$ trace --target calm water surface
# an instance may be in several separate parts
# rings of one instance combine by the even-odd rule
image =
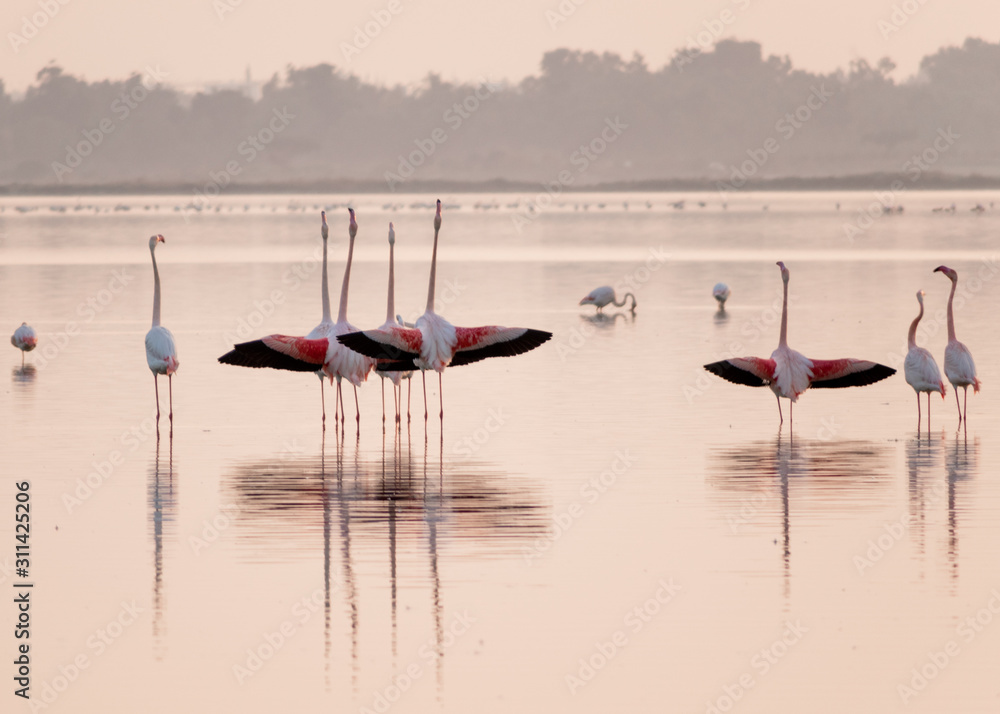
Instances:
[[[870,193],[748,194],[731,197],[725,210],[715,195],[574,195],[525,214],[526,196],[447,195],[437,288],[440,312],[458,325],[507,324],[550,330],[554,340],[529,354],[445,372],[445,419],[424,421],[419,377],[412,398],[412,420],[383,431],[376,376],[359,391],[361,425],[321,429],[318,381],[313,375],[238,369],[215,362],[234,342],[274,332],[305,334],[320,320],[319,208],[329,211],[331,291],[335,311],[346,252],[347,202],[357,208],[359,225],[348,317],[361,328],[384,321],[388,220],[397,230],[397,310],[411,320],[423,311],[431,239],[432,196],[231,196],[198,214],[183,210],[189,197],[5,198],[0,204],[0,325],[33,324],[41,339],[22,373],[19,352],[7,349],[7,383],[0,392],[4,512],[12,514],[16,480],[31,481],[32,697],[52,711],[737,712],[995,712],[1000,705],[995,669],[1000,650],[1000,494],[996,373],[999,215],[968,210],[992,194],[908,194],[905,214],[858,221]],[[969,426],[959,433],[953,396],[932,399],[931,422],[917,432],[914,395],[900,374],[868,388],[807,392],[781,431],[772,393],[722,382],[700,367],[730,354],[770,355],[777,342],[781,286],[776,259],[790,267],[790,344],[810,357],[861,357],[900,367],[921,287],[929,310],[919,341],[943,361],[948,280],[931,270],[942,262],[958,270],[965,293],[956,310],[959,335],[976,356],[983,393],[969,397]],[[153,388],[142,348],[153,302],[147,238],[162,232],[163,322],[176,336],[181,366],[174,382],[174,429],[154,427]],[[639,310],[597,317],[576,302],[599,284],[632,285]],[[3,587],[13,582],[13,518],[0,519]],[[721,280],[733,289],[727,312],[717,313],[710,289]],[[437,414],[438,380],[427,380],[431,414]],[[11,633],[16,612],[9,604],[2,615]],[[5,692],[10,711],[30,708]],[[9,633],[3,651],[11,662],[16,643]],[[955,202],[955,214],[931,211]]]

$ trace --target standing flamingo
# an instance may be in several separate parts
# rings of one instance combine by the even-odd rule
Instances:
[[[152,325],[145,338],[147,363],[154,376],[154,389],[157,405],[157,422],[161,416],[158,395],[158,376],[165,373],[168,378],[169,402],[169,419],[172,426],[172,375],[179,366],[174,338],[171,332],[160,324],[161,289],[159,275],[155,257],[155,249],[158,243],[166,241],[162,235],[154,235],[149,238],[149,247],[152,260],[154,280],[154,291]]]
[[[441,201],[437,200],[434,222],[435,231],[426,310],[412,329],[388,323],[377,329],[338,336],[338,340],[344,345],[369,357],[383,361],[377,367],[377,371],[399,371],[418,368],[422,370],[434,369],[439,375],[440,416],[443,420],[443,398],[441,374],[446,367],[463,365],[491,357],[515,356],[531,350],[551,338],[551,333],[532,329],[491,326],[468,328],[456,327],[434,312],[434,305],[438,237],[441,224]],[[425,420],[427,415],[425,386]]]
[[[22,322],[22,325],[16,329],[11,337],[11,344],[22,351],[22,371],[24,366],[25,353],[34,350],[37,345],[37,336],[34,329],[26,324],[26,322]]]
[[[938,366],[930,352],[926,349],[916,345],[916,333],[918,325],[924,314],[924,305],[923,300],[925,293],[921,290],[915,293],[920,306],[919,315],[912,321],[908,334],[908,351],[904,363],[904,373],[906,382],[912,386],[916,393],[918,408],[918,430],[920,429],[921,413],[919,393],[927,392],[928,418],[930,425],[930,392],[939,392],[944,400],[946,390]]]
[[[839,388],[872,384],[894,374],[896,370],[877,363],[851,358],[831,360],[815,360],[807,358],[787,345],[787,307],[789,271],[781,261],[776,264],[780,268],[783,285],[783,301],[779,345],[769,359],[754,357],[733,358],[705,365],[705,369],[733,383],[756,387],[769,386],[778,400],[780,425],[783,421],[779,399],[783,397],[794,403],[803,392],[810,388]]]
[[[337,381],[335,416],[345,414],[342,397],[341,380],[346,377],[355,387],[356,419],[360,421],[356,387],[365,381],[374,364],[373,360],[363,357],[342,346],[334,337],[356,331],[355,327],[348,322],[346,316],[354,243],[358,227],[353,209],[348,209],[350,218],[349,228],[350,242],[342,289],[338,321],[329,325],[329,300],[324,259],[324,286],[323,293],[324,321],[305,338],[275,334],[256,340],[235,345],[233,350],[218,358],[221,363],[257,368],[263,367],[296,371],[315,371],[320,367],[324,374]],[[324,229],[324,246],[327,233]],[[324,228],[326,223],[324,212],[323,216]]]
[[[626,293],[622,298],[620,302],[617,301],[614,289],[610,286],[603,286],[594,289],[578,303],[584,305],[591,304],[596,306],[598,314],[602,312],[604,307],[610,304],[616,307],[622,307],[626,305],[628,298],[631,298],[631,305],[630,310],[634,312],[637,304],[635,297],[631,292]]]
[[[395,315],[394,300],[394,251],[395,235],[393,223],[389,222],[388,240],[390,249],[389,254],[389,268],[386,322],[379,329],[383,330],[396,326],[396,320],[402,318]],[[395,420],[398,424],[401,420],[401,379],[412,379],[412,371],[379,371],[378,375],[382,378],[383,404],[383,424],[385,420],[384,399],[384,383],[387,378],[392,382],[394,401],[396,407]],[[397,398],[397,387],[400,389]]]
[[[948,302],[947,311],[948,343],[945,352],[944,367],[945,373],[954,388],[959,414],[959,424],[966,420],[967,414],[967,390],[969,386],[973,386],[975,394],[979,392],[981,383],[977,377],[975,364],[971,354],[967,347],[956,339],[953,310],[953,303],[958,279],[956,271],[943,265],[936,268],[933,272],[941,272],[952,281],[952,286]],[[963,387],[965,407],[959,404],[957,391],[958,387]]]

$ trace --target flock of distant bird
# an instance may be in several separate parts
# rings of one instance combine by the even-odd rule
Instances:
[[[332,321],[328,286],[327,247],[329,232],[325,211],[321,212],[323,249],[321,293],[323,321],[304,337],[275,334],[237,345],[218,360],[224,364],[315,373],[320,379],[323,422],[326,418],[323,379],[336,380],[335,420],[346,421],[341,384],[344,378],[354,386],[357,422],[361,422],[356,390],[373,370],[382,378],[383,412],[385,379],[392,383],[397,422],[401,421],[402,379],[410,379],[415,371],[435,370],[439,376],[440,418],[444,415],[441,375],[446,367],[464,365],[492,357],[516,356],[539,346],[551,338],[551,333],[533,329],[487,326],[468,328],[454,326],[434,311],[438,238],[442,221],[442,203],[438,199],[434,219],[434,237],[426,310],[413,326],[394,313],[394,225],[389,222],[389,264],[386,321],[378,328],[360,331],[347,320],[348,293],[354,245],[358,227],[354,210],[348,207],[350,237],[337,322]],[[896,370],[878,363],[852,358],[816,361],[787,346],[787,307],[789,270],[778,261],[784,287],[778,348],[768,357],[736,357],[704,365],[707,370],[731,382],[754,387],[768,386],[775,393],[782,425],[781,397],[793,403],[809,388],[837,388],[869,385],[891,376]],[[155,251],[165,237],[155,234],[149,240],[154,279],[153,323],[145,338],[147,363],[152,373],[159,421],[158,376],[168,376],[169,418],[172,424],[172,376],[179,367],[175,338],[160,322],[161,289]],[[945,351],[945,373],[955,392],[960,424],[967,421],[967,391],[970,386],[978,393],[980,384],[970,350],[956,338],[953,307],[958,277],[955,271],[943,265],[935,268],[953,282],[947,308],[948,344]],[[947,393],[937,364],[929,351],[916,345],[916,332],[924,311],[924,291],[917,291],[920,312],[910,326],[904,372],[917,397],[919,430],[921,417],[920,393],[928,393],[928,421],[930,417],[930,392]],[[608,305],[636,310],[636,296],[627,292],[619,301],[611,285],[593,289],[579,304],[596,306],[598,314]],[[37,334],[24,322],[10,338],[23,355],[38,346]],[[730,296],[729,286],[718,282],[711,293],[723,311]],[[427,419],[426,381],[424,377],[424,415]],[[964,389],[964,404],[958,400],[958,387]]]

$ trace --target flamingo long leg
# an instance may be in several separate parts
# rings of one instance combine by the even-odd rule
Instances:
[[[410,409],[412,389],[412,375],[408,382],[408,395],[407,408],[407,412],[408,422],[410,419],[411,414]]]
[[[956,404],[958,409],[959,419],[959,423],[961,423],[963,419],[962,409],[960,401],[957,392],[957,388],[955,388]]]
[[[963,387],[963,399],[964,403],[963,412],[963,421],[967,421],[967,394],[968,386]]]
[[[157,422],[160,418],[160,411],[158,395],[158,376],[155,372],[153,373],[154,379],[154,391],[156,400],[157,410]]]
[[[357,389],[356,384],[354,387],[354,394],[356,409],[356,421],[359,425],[360,421],[360,414],[358,398]]]
[[[385,422],[385,406],[384,387],[385,381],[384,377],[381,381],[381,387],[382,409],[382,419],[383,425]],[[395,391],[394,396],[395,398]]]
[[[921,405],[919,397],[919,392],[916,392],[917,401],[918,407],[918,433],[921,425]],[[929,399],[929,392],[928,394],[928,401]]]
[[[781,398],[776,395],[776,399],[779,411],[779,429],[783,422],[783,417],[781,408],[780,403],[780,399]]]
[[[172,409],[172,374],[168,374],[168,384],[169,406],[169,419],[172,424],[172,416],[173,418]]]
[[[442,373],[439,372],[439,390],[440,412],[440,417],[443,421],[443,384]]]
[[[323,380],[322,378],[320,379],[321,393],[322,421],[325,429],[325,422],[326,418],[325,409],[325,394]]]
[[[426,379],[425,372],[422,370],[421,372],[423,384],[423,389],[425,412],[425,422],[428,417],[427,405],[426,384]]]

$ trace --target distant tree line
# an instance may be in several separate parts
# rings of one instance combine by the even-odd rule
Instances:
[[[258,99],[233,89],[185,95],[167,85],[152,67],[121,81],[84,82],[56,66],[45,67],[23,97],[14,100],[0,80],[0,184],[188,184],[221,191],[232,185],[353,181],[405,190],[407,182],[511,180],[570,185],[686,178],[723,182],[736,188],[750,178],[810,177],[873,173],[923,172],[998,176],[1000,165],[1000,45],[970,38],[960,47],[944,48],[922,60],[918,75],[902,83],[892,80],[892,60],[851,62],[850,68],[822,75],[794,69],[788,57],[763,57],[759,43],[725,40],[706,52],[684,50],[655,72],[641,58],[560,49],[544,54],[539,73],[509,87],[489,80],[454,85],[431,73],[417,89],[371,85],[328,64],[287,70],[264,85]]]

